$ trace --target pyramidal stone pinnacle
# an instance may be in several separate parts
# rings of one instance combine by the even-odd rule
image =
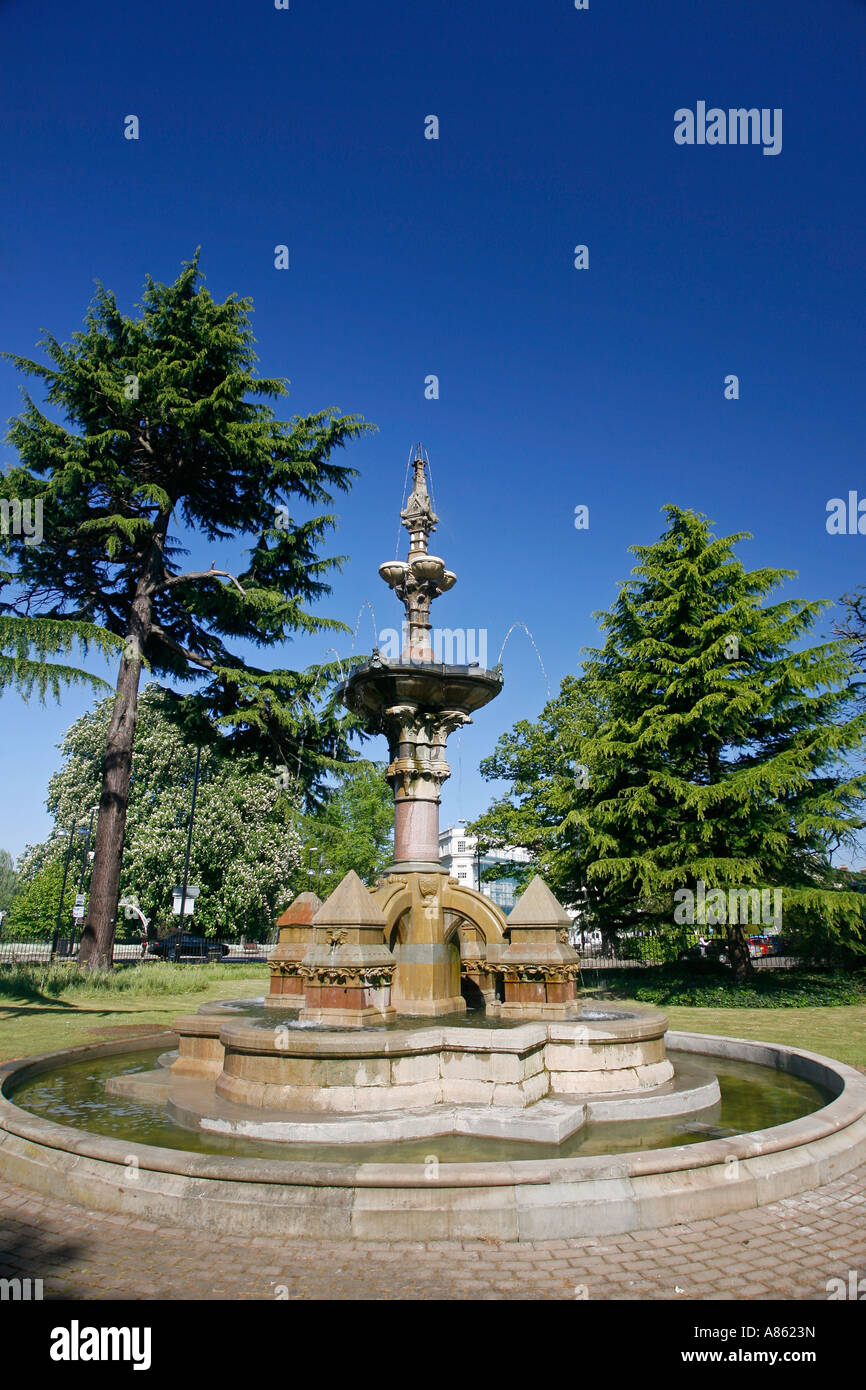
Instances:
[[[388,924],[381,909],[355,871],[350,870],[318,910],[313,919],[313,926],[349,926],[372,925],[384,927]]]
[[[277,927],[293,925],[310,925],[315,914],[323,905],[321,899],[313,891],[304,891],[297,896],[277,920]]]
[[[564,908],[541,877],[535,875],[508,915],[508,926],[540,926],[571,927],[571,922]]]

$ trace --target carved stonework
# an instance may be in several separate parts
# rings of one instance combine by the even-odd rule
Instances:
[[[477,961],[470,960],[466,961],[461,961],[461,978],[486,977],[490,977],[495,976],[496,972],[493,967],[482,961]]]
[[[523,983],[567,983],[579,977],[580,969],[579,964],[534,964],[533,963],[506,964],[501,967],[506,983],[512,984]]]
[[[391,986],[396,965],[387,965],[368,967],[336,966],[332,967],[300,965],[299,972],[307,981],[320,986],[338,986],[347,988],[376,989]]]

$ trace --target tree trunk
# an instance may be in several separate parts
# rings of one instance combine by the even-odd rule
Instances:
[[[747,939],[741,924],[737,922],[728,922],[726,928],[726,938],[728,953],[733,974],[735,979],[740,982],[746,981],[752,976],[753,970]]]
[[[145,570],[138,583],[131,609],[129,630],[119,672],[115,699],[106,747],[89,906],[80,942],[79,963],[91,970],[107,970],[112,968],[123,849],[127,814],[142,656],[151,633],[154,587],[162,570],[162,560],[169,513],[162,513],[157,522]]]
[[[137,710],[138,689],[141,665],[138,652],[122,657],[103,767],[103,775],[88,914],[80,940],[79,963],[93,970],[106,970],[112,967],[123,846],[125,831]]]

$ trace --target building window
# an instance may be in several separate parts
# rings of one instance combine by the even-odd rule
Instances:
[[[467,876],[466,871],[460,870],[457,875],[458,880],[463,879],[465,880]]]
[[[458,840],[457,845],[457,853],[466,853],[466,844],[465,840]]]

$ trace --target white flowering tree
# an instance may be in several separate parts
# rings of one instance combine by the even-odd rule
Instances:
[[[205,746],[202,752],[188,880],[202,888],[190,926],[207,935],[226,938],[266,936],[292,894],[290,886],[302,861],[297,807],[272,772],[250,756],[224,754]],[[171,888],[182,881],[196,752],[164,712],[164,696],[156,685],[147,686],[140,697],[121,879],[121,898],[136,902],[151,922],[151,932],[172,926]],[[109,697],[70,726],[60,746],[65,763],[49,782],[47,804],[59,827],[70,827],[75,819],[86,825],[89,808],[98,804],[102,779],[102,758],[113,705]],[[20,864],[25,881],[41,873],[65,849],[58,837],[28,849]],[[129,909],[129,927],[137,934],[139,918]],[[123,909],[118,920],[126,926]]]

